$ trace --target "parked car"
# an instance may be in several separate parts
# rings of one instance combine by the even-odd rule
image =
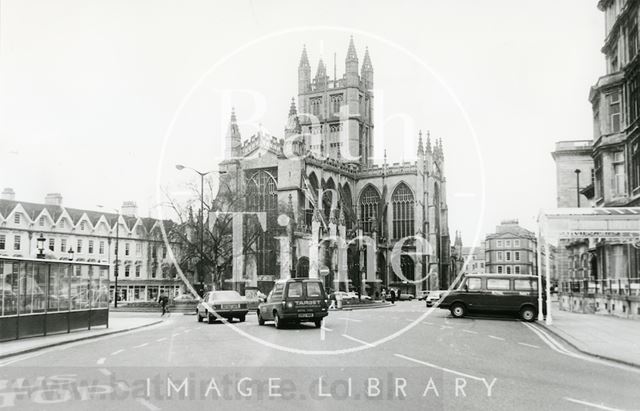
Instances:
[[[179,303],[185,303],[194,302],[194,303],[198,301],[198,298],[197,298],[190,294],[183,294],[174,298],[173,301]]]
[[[439,301],[446,292],[447,291],[439,290],[436,290],[432,291],[428,291],[427,294],[424,299],[426,303],[426,307],[430,307],[432,306]]]
[[[221,317],[230,320],[237,318],[240,322],[244,322],[248,312],[246,300],[237,291],[209,291],[203,296],[203,300],[198,303],[197,308],[197,318],[198,322],[202,322],[206,317],[209,323],[213,323]]]
[[[266,321],[274,321],[276,328],[280,329],[287,323],[313,322],[318,329],[321,325],[323,318],[328,315],[328,299],[321,281],[307,278],[294,278],[285,280],[278,280],[267,297],[266,301],[258,306],[257,313],[259,325],[264,325]]]
[[[428,295],[431,292],[427,290],[420,290],[417,295],[417,299],[420,301],[425,300]]]
[[[487,313],[507,313],[516,314],[525,321],[535,321],[538,310],[538,276],[530,275],[502,274],[475,274],[466,276],[455,291],[450,292],[440,301],[439,308],[448,309],[455,318],[463,317],[468,313],[478,312]]]

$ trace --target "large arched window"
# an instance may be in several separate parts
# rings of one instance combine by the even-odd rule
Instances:
[[[414,235],[414,219],[415,203],[413,194],[407,185],[402,183],[397,186],[392,195],[391,200],[393,211],[393,238],[396,239]]]
[[[345,218],[345,225],[347,229],[351,229],[353,226],[354,221],[353,221],[355,213],[352,202],[352,195],[350,187],[348,183],[345,183],[342,190],[342,205],[345,209],[343,210]]]
[[[377,218],[378,208],[380,200],[380,196],[377,190],[372,185],[368,185],[363,191],[360,197],[360,202],[362,225],[363,232],[368,235],[373,231],[374,227],[372,223],[373,218]]]
[[[261,170],[252,175],[247,182],[247,205],[248,211],[261,211],[266,212],[273,211],[277,211],[277,185],[275,180],[268,172]]]
[[[260,170],[251,175],[248,179],[246,193],[247,211],[258,211],[267,213],[267,223],[266,232],[262,232],[256,237],[255,248],[256,269],[258,274],[269,272],[277,272],[276,263],[276,246],[272,231],[273,217],[277,214],[278,209],[277,192],[277,184],[275,178],[268,172],[264,170]]]

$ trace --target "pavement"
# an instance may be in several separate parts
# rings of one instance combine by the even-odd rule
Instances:
[[[552,304],[552,325],[541,324],[550,331],[560,337],[581,352],[601,358],[640,367],[640,321],[609,316],[575,313],[559,310],[557,303]]]
[[[640,402],[640,369],[584,355],[550,333],[540,324],[524,323],[512,318],[467,317],[455,320],[446,310],[426,309],[423,302],[402,302],[384,309],[331,312],[319,329],[310,324],[294,325],[278,330],[270,323],[260,327],[254,315],[243,322],[198,323],[194,316],[174,315],[155,325],[131,331],[40,350],[0,360],[0,408],[27,410],[83,410],[89,408],[104,410],[189,410],[206,408],[256,410],[391,410],[395,409],[514,410],[612,410],[637,409]]]
[[[161,317],[157,312],[153,314],[139,313],[130,313],[110,312],[109,323],[109,327],[103,326],[94,327],[90,330],[80,330],[67,333],[2,342],[0,345],[0,359],[60,345],[133,330],[152,325],[157,324],[169,318],[169,316]]]

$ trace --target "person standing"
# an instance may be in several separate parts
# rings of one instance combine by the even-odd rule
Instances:
[[[394,289],[391,289],[389,293],[389,297],[392,304],[396,304],[395,303],[396,294]]]
[[[159,295],[158,301],[160,304],[162,308],[162,312],[161,316],[163,316],[166,314],[167,310],[168,298],[164,293],[165,292],[161,292],[160,297]]]

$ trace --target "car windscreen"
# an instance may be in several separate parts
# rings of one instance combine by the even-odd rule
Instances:
[[[307,284],[306,282],[307,293],[307,297],[322,297],[322,290],[321,283],[317,282],[308,282]]]
[[[242,298],[238,292],[234,291],[221,291],[219,292],[215,292],[211,293],[210,298],[211,300],[218,301],[234,301],[241,300]]]

